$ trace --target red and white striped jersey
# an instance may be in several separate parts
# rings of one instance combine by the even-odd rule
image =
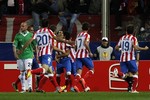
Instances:
[[[57,48],[62,50],[65,51],[66,51],[65,48],[66,48],[66,44],[62,42],[57,42],[56,45]],[[63,53],[61,52],[56,51],[56,54],[61,55]]]
[[[76,56],[76,58],[82,58],[89,57],[89,53],[85,46],[84,42],[86,41],[90,42],[90,35],[86,32],[82,32],[78,34],[76,38],[76,43],[75,41],[77,49]]]
[[[121,52],[120,61],[123,62],[130,61],[131,60],[135,60],[135,51],[133,45],[138,45],[137,38],[130,34],[126,35],[125,35],[121,37],[117,45],[120,47],[121,47]]]
[[[74,47],[70,45],[70,52],[69,57],[70,57],[72,62],[75,62],[76,54],[75,48]]]
[[[36,32],[35,33],[33,37],[33,39],[36,39],[38,48],[38,56],[47,55],[45,54],[50,54],[51,56],[52,52],[53,49],[52,46],[53,45],[55,44],[55,40],[53,38],[55,35],[50,29],[46,28],[42,28],[40,29]]]

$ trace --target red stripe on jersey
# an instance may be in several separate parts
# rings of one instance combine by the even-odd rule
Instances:
[[[52,38],[56,35],[51,31],[53,30],[48,29],[48,31],[50,35],[51,39]]]
[[[83,48],[81,51],[80,58],[82,58],[83,50]]]

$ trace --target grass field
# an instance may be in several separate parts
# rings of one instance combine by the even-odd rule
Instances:
[[[90,92],[84,93],[86,92],[80,93],[71,93],[73,92],[67,93],[49,93],[51,92],[45,93],[34,93],[36,92],[30,93],[24,93],[24,94],[13,92],[8,92],[2,93],[1,91],[0,96],[0,100],[150,100],[150,92],[141,92],[138,94],[133,94],[125,92]]]

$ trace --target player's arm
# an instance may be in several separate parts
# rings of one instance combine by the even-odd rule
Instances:
[[[53,36],[53,38],[59,42],[61,42],[71,44],[75,44],[75,41],[67,40],[61,38],[56,36]]]
[[[35,39],[32,38],[28,41],[27,41],[20,51],[21,54],[25,49],[25,48],[29,46],[29,44]]]
[[[54,50],[59,52],[66,53],[64,51],[60,49],[55,46],[52,46]]]
[[[93,55],[90,49],[89,45],[89,41],[85,40],[84,43],[85,46],[89,53],[90,57],[93,57]]]
[[[66,50],[66,52],[62,54],[58,55],[57,54],[57,58],[66,57],[70,54],[70,50]]]
[[[17,51],[18,52],[15,45],[14,47],[13,45],[13,52],[16,59],[19,59],[18,55]]]
[[[133,45],[134,49],[137,50],[148,50],[150,48],[148,46],[142,47],[141,47],[137,45]]]

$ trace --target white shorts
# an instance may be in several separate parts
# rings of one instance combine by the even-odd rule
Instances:
[[[32,68],[32,65],[33,59],[23,59],[25,60],[20,59],[18,60],[17,61],[17,66],[20,71],[24,71]]]

